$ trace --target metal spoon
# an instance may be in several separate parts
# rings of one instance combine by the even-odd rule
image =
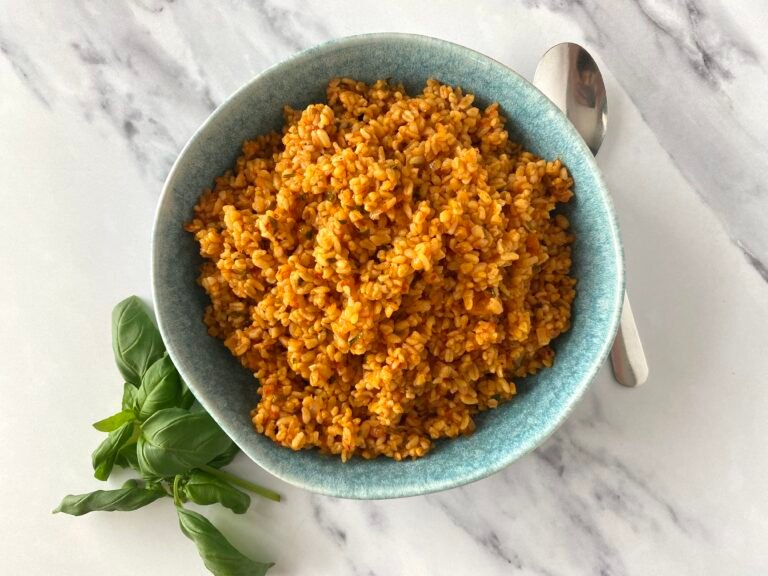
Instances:
[[[574,125],[595,156],[603,140],[607,125],[607,102],[605,86],[599,68],[589,53],[582,47],[573,43],[561,43],[548,50],[539,61],[534,75],[533,84],[547,96],[567,117]],[[630,387],[639,386],[647,380],[649,371],[644,351],[633,315],[627,293],[625,291],[619,328],[611,350],[611,361],[615,379],[622,385]]]

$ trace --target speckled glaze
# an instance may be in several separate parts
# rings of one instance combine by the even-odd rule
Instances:
[[[429,493],[465,484],[495,473],[538,445],[561,424],[605,360],[617,327],[624,284],[621,243],[612,205],[595,161],[572,125],[536,88],[509,68],[465,47],[422,36],[395,34],[373,34],[340,39],[309,49],[263,72],[223,103],[191,138],[170,172],[158,206],[153,239],[153,290],[158,323],[171,357],[197,398],[251,459],[281,479],[314,492],[348,498],[391,498]],[[233,164],[243,140],[282,126],[282,105],[301,108],[312,102],[323,101],[326,82],[339,75],[368,81],[390,77],[404,83],[411,93],[419,91],[429,77],[473,91],[480,104],[500,102],[512,137],[543,158],[562,158],[575,179],[575,197],[565,209],[577,237],[573,251],[573,273],[578,279],[572,329],[554,342],[557,353],[554,366],[517,383],[519,393],[511,402],[477,416],[477,431],[471,436],[438,443],[429,455],[415,461],[395,462],[386,458],[369,461],[356,458],[346,463],[313,450],[293,452],[254,432],[248,414],[257,401],[255,378],[235,360],[221,342],[209,336],[201,318],[208,298],[195,282],[201,261],[194,238],[182,229],[203,189]]]

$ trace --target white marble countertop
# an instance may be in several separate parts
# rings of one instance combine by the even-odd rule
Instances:
[[[120,384],[109,346],[110,307],[131,293],[149,297],[150,232],[156,202],[166,173],[185,140],[218,103],[261,69],[299,50],[333,37],[373,31],[405,31],[437,36],[475,48],[531,77],[539,55],[551,45],[569,39],[589,46],[607,74],[611,129],[598,159],[614,197],[623,230],[630,295],[652,368],[649,382],[637,391],[618,387],[604,368],[567,423],[538,450],[487,480],[436,495],[393,501],[361,502],[319,497],[283,484],[240,456],[235,469],[284,493],[285,503],[256,502],[244,518],[213,509],[209,515],[241,549],[278,563],[270,575],[298,574],[352,576],[474,574],[601,575],[766,574],[768,570],[768,193],[765,176],[768,157],[768,14],[761,0],[727,3],[723,0],[558,0],[443,2],[324,1],[180,2],[152,0],[112,2],[0,0],[0,189],[4,243],[0,289],[0,426],[2,506],[0,549],[4,574],[206,574],[194,548],[177,529],[173,506],[157,504],[130,514],[95,514],[78,519],[49,513],[63,494],[99,488],[90,471],[90,453],[100,435],[88,426],[113,405]]]

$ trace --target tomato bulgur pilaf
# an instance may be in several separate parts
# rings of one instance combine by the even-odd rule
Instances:
[[[475,415],[515,396],[515,380],[553,364],[551,341],[569,328],[576,281],[570,276],[572,239],[567,218],[552,211],[572,197],[572,180],[559,160],[544,161],[510,140],[497,104],[479,109],[470,93],[430,80],[420,95],[409,98],[402,86],[381,80],[369,85],[349,79],[334,79],[327,88],[327,104],[311,104],[303,110],[286,109],[283,134],[271,133],[245,142],[233,170],[216,179],[214,188],[204,192],[186,229],[194,234],[204,258],[199,281],[211,299],[204,318],[209,330],[258,378],[260,399],[251,414],[255,430],[294,450],[315,446],[346,460],[355,454],[369,459],[383,454],[397,460],[425,455],[436,440],[473,432]]]

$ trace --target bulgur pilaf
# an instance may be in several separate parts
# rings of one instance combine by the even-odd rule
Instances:
[[[544,161],[509,140],[497,103],[480,110],[472,95],[430,79],[420,96],[409,97],[402,86],[381,80],[369,85],[349,79],[334,79],[327,88],[327,104],[311,104],[303,110],[286,109],[283,134],[271,133],[245,142],[233,170],[216,179],[214,188],[204,192],[186,229],[194,234],[204,258],[199,281],[212,300],[203,318],[209,330],[258,378],[260,399],[251,414],[255,430],[294,450],[315,446],[346,460],[355,454],[369,459],[383,454],[397,460],[425,455],[436,440],[473,432],[475,414],[514,397],[515,380],[552,365],[554,354],[549,342],[569,328],[576,281],[570,276],[572,239],[567,218],[552,211],[572,196],[572,180],[559,160]]]

